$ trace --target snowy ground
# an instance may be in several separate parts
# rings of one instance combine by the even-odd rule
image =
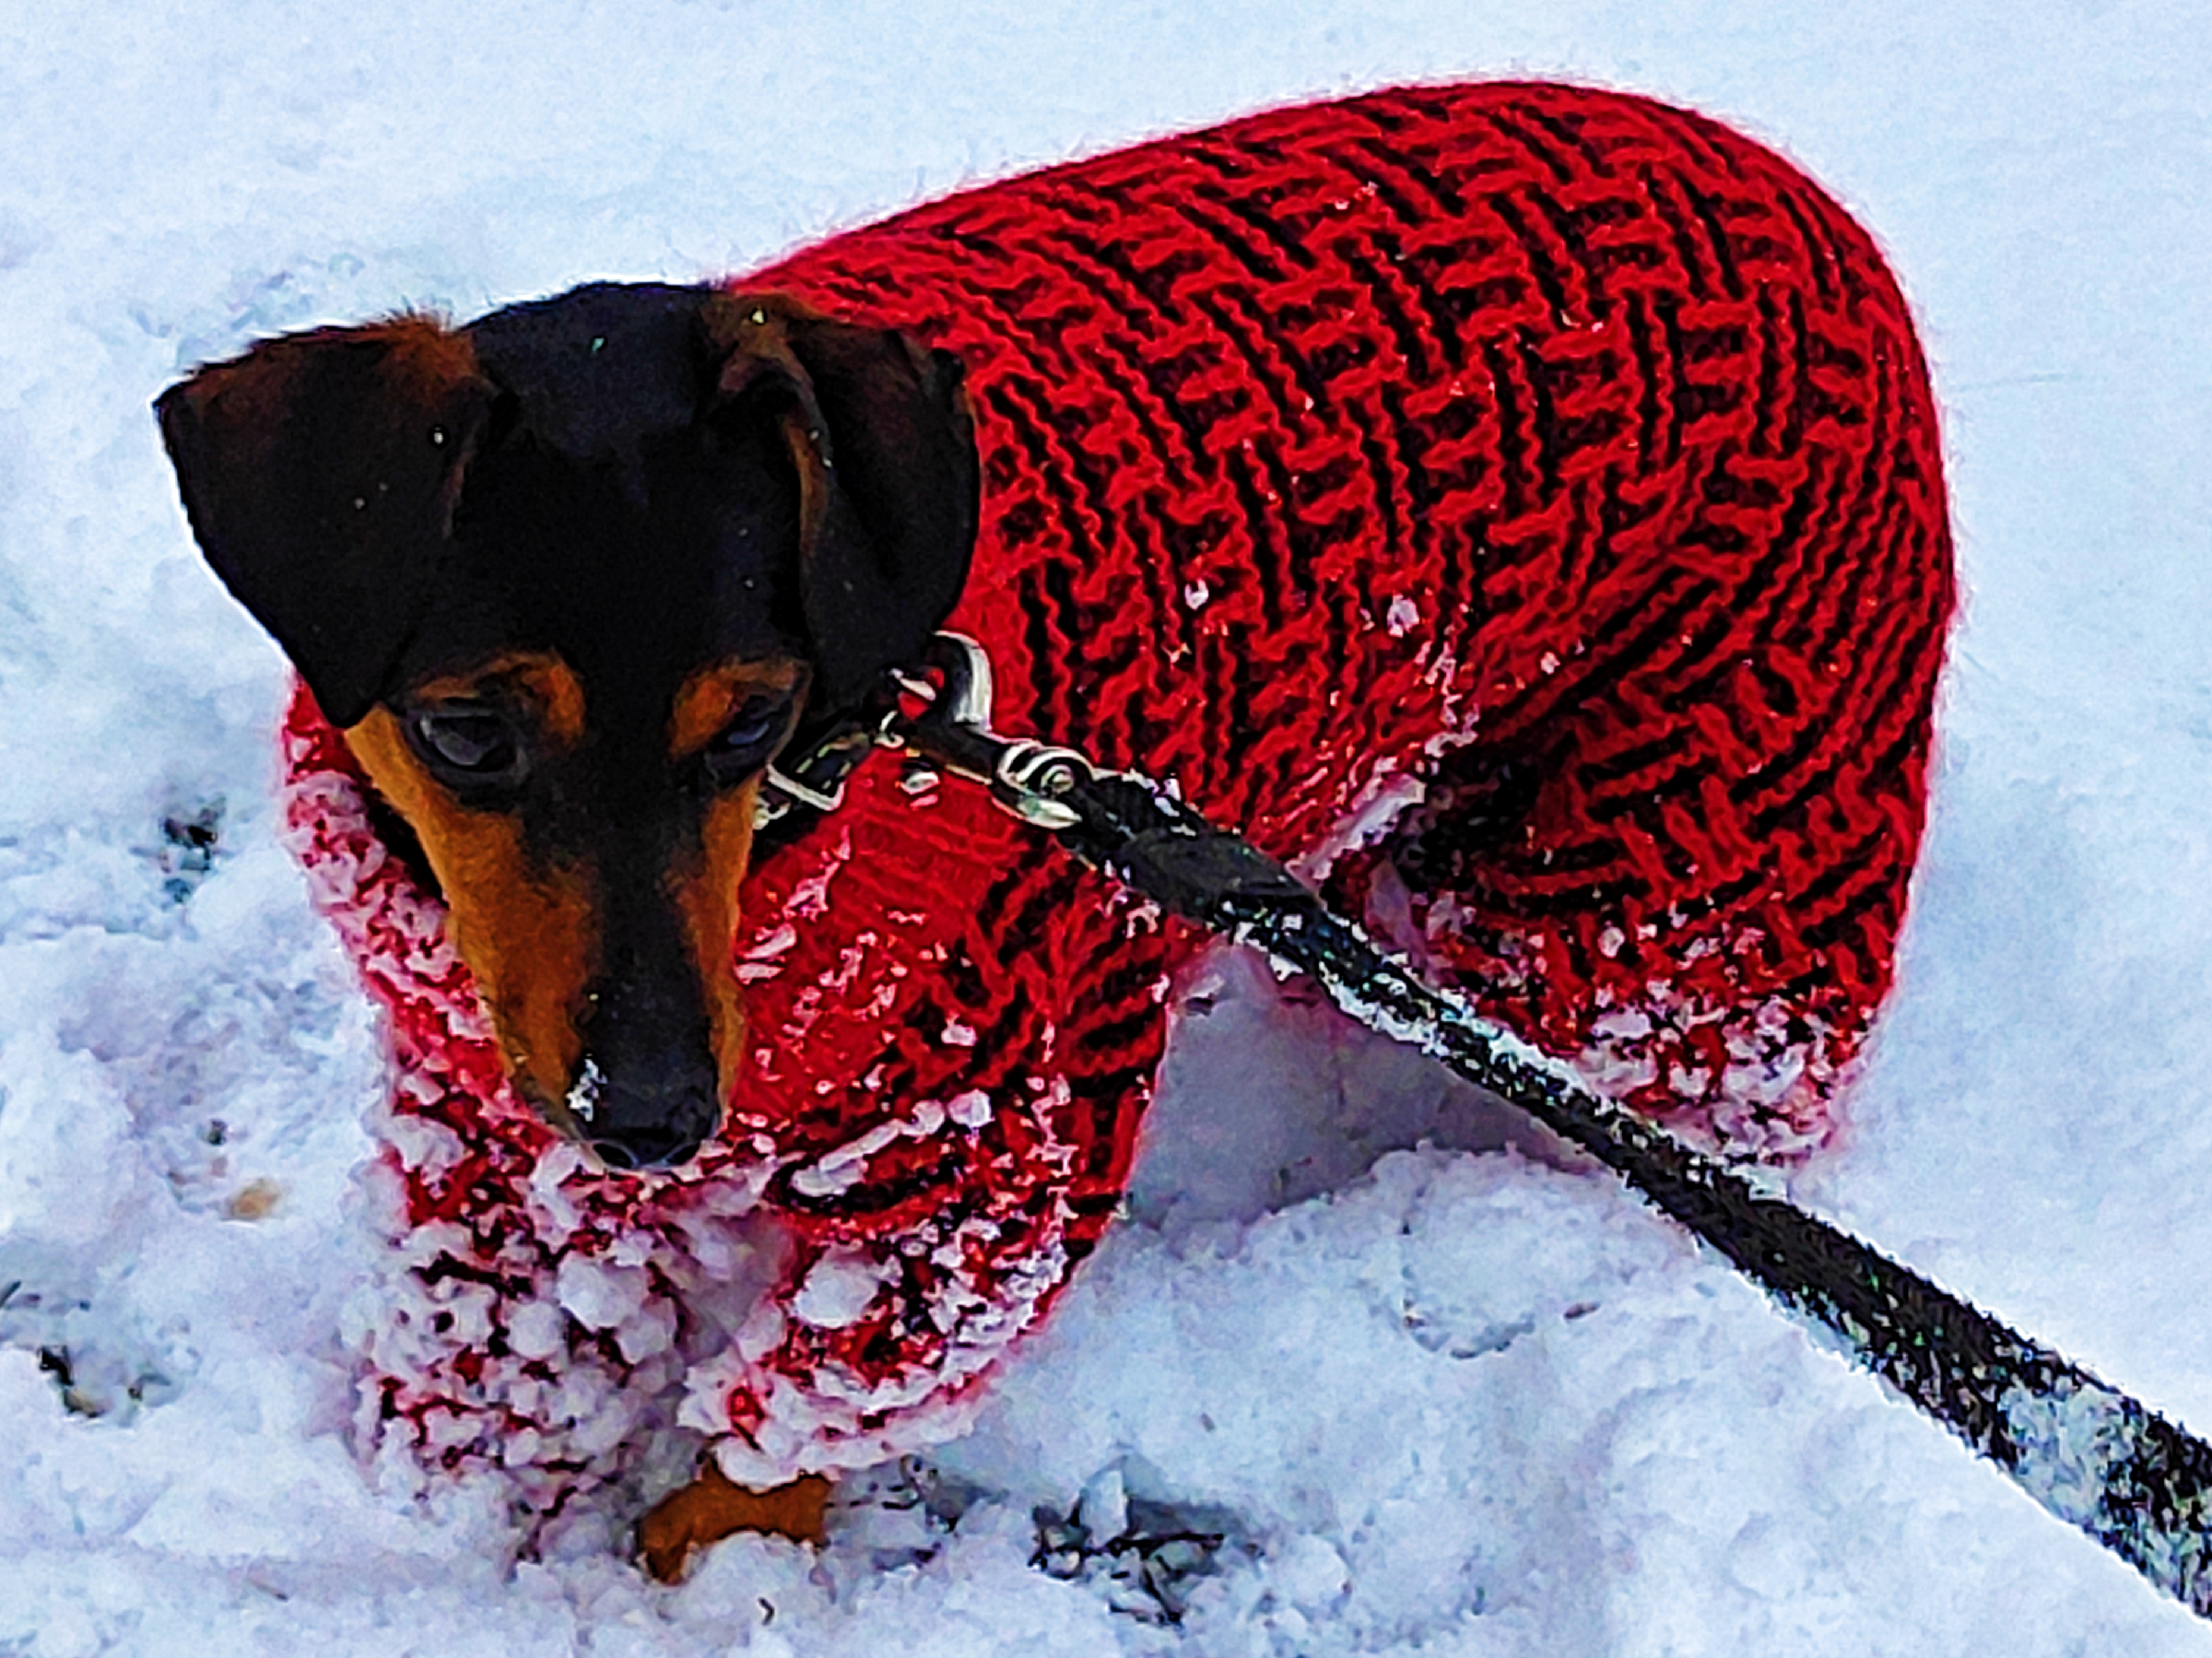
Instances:
[[[369,1250],[347,1208],[379,1068],[376,1031],[271,831],[271,742],[282,666],[192,555],[146,405],[183,367],[275,329],[429,303],[464,314],[598,276],[695,279],[970,180],[1308,95],[1455,75],[1561,74],[1690,102],[1777,143],[1851,203],[1890,250],[1923,320],[1942,399],[1971,606],[1952,660],[1933,833],[1896,1000],[1843,1146],[1798,1194],[2201,1429],[2212,1429],[2212,1324],[2198,1292],[2212,1243],[2212,891],[2201,803],[2212,782],[2212,386],[2210,32],[2190,5],[1740,4],[1694,0],[1228,0],[1180,15],[1167,3],[481,5],[95,0],[0,11],[0,1652],[758,1653],[2148,1654],[2212,1652],[2212,1634],[1771,1314],[1759,1298],[1601,1181],[1524,1158],[1429,1073],[1310,1008],[1281,1009],[1237,964],[1184,1033],[1131,1223],[1018,1362],[980,1429],[927,1470],[933,1509],[860,1490],[827,1553],[738,1541],[676,1593],[650,1587],[594,1539],[516,1570],[485,1505],[410,1512],[371,1494],[338,1436],[350,1384],[336,1330]],[[1227,1541],[1168,1590],[1180,1627],[1106,1558],[1061,1578],[1032,1567],[1038,1505],[1072,1509],[1102,1532],[1125,1500],[1164,1504]]]

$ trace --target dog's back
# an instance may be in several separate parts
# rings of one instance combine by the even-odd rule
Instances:
[[[1638,100],[1536,85],[1394,92],[1280,113],[978,191],[836,239],[738,285],[911,328],[965,358],[987,482],[976,569],[956,623],[988,641],[1000,675],[1002,722],[1177,781],[1203,806],[1283,856],[1309,855],[1399,778],[1430,776],[1429,801],[1394,844],[1418,921],[1491,1009],[1559,1051],[1601,1055],[1614,1090],[1765,1149],[1818,1135],[1826,1088],[1885,989],[1923,813],[1923,762],[1952,582],[1933,405],[1903,303],[1867,236],[1785,162],[1708,121]],[[992,901],[977,949],[1021,954],[1044,923]]]

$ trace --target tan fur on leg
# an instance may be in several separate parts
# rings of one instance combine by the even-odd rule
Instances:
[[[662,1582],[678,1582],[686,1572],[691,1554],[739,1531],[752,1531],[818,1545],[826,1540],[824,1516],[830,1487],[829,1479],[812,1475],[766,1491],[757,1491],[730,1482],[710,1457],[694,1481],[663,1499],[641,1520],[637,1532],[638,1555],[648,1572]]]

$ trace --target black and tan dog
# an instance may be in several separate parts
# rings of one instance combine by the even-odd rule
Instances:
[[[931,1443],[1100,1237],[1117,1204],[1161,1041],[1161,992],[1188,943],[949,801],[920,829],[880,799],[846,811],[843,841],[905,858],[907,889],[824,908],[843,849],[796,887],[783,935],[749,946],[754,989],[815,975],[755,1032],[736,969],[762,771],[792,736],[833,731],[950,617],[998,656],[1018,729],[1179,781],[1202,808],[1344,883],[1389,864],[1404,922],[1486,1008],[1630,1101],[1759,1156],[1818,1144],[1830,1098],[1884,991],[1921,824],[1931,701],[1952,590],[1933,406],[1904,305],[1865,235],[1787,164],[1706,121],[1635,100],[1555,87],[1481,87],[1392,93],[1270,116],[975,192],[806,251],[744,289],[594,286],[454,328],[416,318],[269,341],[171,390],[159,410],[194,528],[214,569],[280,643],[438,886],[515,1087],[617,1170],[682,1164],[732,1111],[792,1226],[769,1333],[712,1377],[728,1411],[717,1454],[747,1484],[783,1491],[762,1508],[721,1480],[663,1518],[660,1561],[734,1522],[814,1530],[825,1473]]]

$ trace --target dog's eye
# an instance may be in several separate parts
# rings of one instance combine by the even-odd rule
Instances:
[[[464,784],[507,783],[518,781],[523,768],[523,742],[512,719],[500,710],[480,703],[449,703],[415,711],[406,724],[411,743],[422,759],[447,781]]]
[[[793,698],[765,696],[747,702],[707,746],[702,756],[709,775],[717,788],[732,787],[756,773],[771,760],[788,735],[794,705]]]

